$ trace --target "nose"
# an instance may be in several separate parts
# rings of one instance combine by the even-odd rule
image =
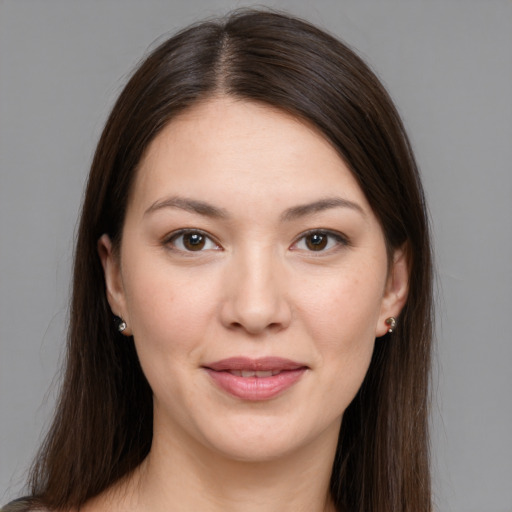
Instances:
[[[278,332],[289,327],[292,315],[290,305],[287,295],[286,276],[277,258],[260,251],[250,255],[241,255],[235,259],[226,274],[225,285],[225,297],[221,309],[221,319],[224,326],[230,329],[242,330],[252,335],[257,335],[269,332]]]

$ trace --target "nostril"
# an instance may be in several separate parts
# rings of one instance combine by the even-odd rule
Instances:
[[[260,324],[255,324],[236,322],[237,321],[229,323],[229,329],[236,331],[243,331],[252,335],[259,335],[265,332],[268,333],[276,333],[284,329],[285,325],[279,322],[273,322],[264,326]]]
[[[244,331],[252,335],[264,333],[277,333],[288,326],[291,318],[290,304],[275,280],[271,281],[269,272],[265,276],[262,271],[258,272],[254,271],[235,280],[232,275],[227,283],[225,296],[219,305],[220,316],[222,324],[227,328],[234,331]]]
[[[284,328],[284,324],[277,322],[276,323],[272,323],[268,325],[268,330],[274,331],[276,332],[281,330]]]

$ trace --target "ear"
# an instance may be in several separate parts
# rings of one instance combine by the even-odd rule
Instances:
[[[409,288],[409,261],[408,248],[405,243],[401,248],[395,250],[393,254],[393,260],[389,270],[385,289],[381,305],[381,310],[376,328],[376,337],[382,336],[388,332],[389,327],[386,323],[386,319],[390,317],[398,317],[406,302]]]
[[[98,241],[97,246],[99,255],[103,268],[106,286],[106,293],[108,302],[113,313],[127,323],[128,327],[123,331],[123,335],[131,336],[130,324],[127,311],[124,288],[121,274],[120,261],[119,256],[113,249],[112,243],[108,235],[104,233]]]

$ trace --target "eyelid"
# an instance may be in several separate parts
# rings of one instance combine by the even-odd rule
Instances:
[[[319,228],[315,228],[302,233],[298,236],[292,244],[290,248],[292,250],[303,250],[313,255],[321,256],[323,254],[330,253],[341,247],[346,247],[351,245],[349,238],[341,232],[328,229]],[[299,242],[305,239],[308,235],[319,234],[326,235],[332,238],[336,241],[336,247],[332,247],[327,249],[316,251],[305,249],[299,249],[296,247]]]
[[[301,250],[319,256],[323,254],[330,253],[338,248],[342,247],[351,246],[350,242],[347,236],[340,232],[329,229],[315,228],[306,231],[300,234],[295,240],[290,247],[291,250]],[[171,250],[190,255],[195,252],[200,253],[211,249],[203,249],[196,251],[190,251],[176,247],[172,242],[183,235],[196,233],[203,236],[216,246],[213,250],[221,250],[223,249],[219,242],[210,234],[202,229],[194,228],[181,228],[170,233],[163,237],[162,244]],[[335,240],[337,246],[316,251],[305,249],[300,249],[296,247],[298,243],[313,234],[318,234],[325,235]]]
[[[205,231],[197,228],[181,228],[170,233],[165,236],[162,240],[162,244],[170,250],[176,251],[187,255],[191,255],[195,253],[199,253],[204,252],[211,249],[204,249],[196,251],[190,251],[176,247],[172,242],[181,236],[188,234],[194,234],[196,233],[202,235],[216,246],[215,250],[221,250],[222,246],[218,242],[212,235]]]

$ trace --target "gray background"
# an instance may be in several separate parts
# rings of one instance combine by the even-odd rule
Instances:
[[[512,345],[510,331],[512,303],[512,2],[495,0],[349,0],[279,1],[265,4],[301,15],[337,34],[357,48],[382,78],[398,105],[411,136],[423,174],[431,210],[438,266],[438,321],[433,413],[433,460],[436,504],[440,511],[467,512],[512,512]],[[61,353],[65,329],[73,235],[83,186],[95,144],[108,111],[130,71],[156,39],[191,22],[252,2],[221,1],[0,0],[0,503],[18,495],[28,465],[52,409],[56,389],[52,385]]]

